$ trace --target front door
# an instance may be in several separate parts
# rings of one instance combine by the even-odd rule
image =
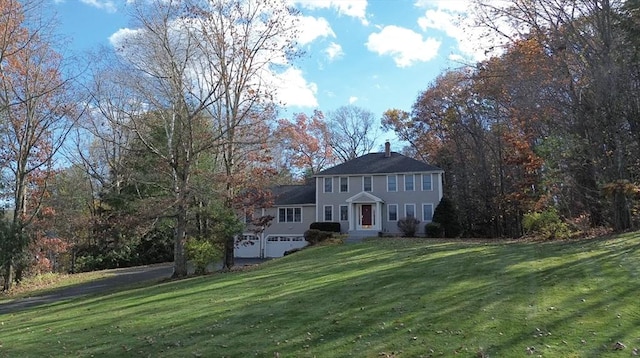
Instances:
[[[361,223],[363,227],[370,227],[372,224],[372,205],[362,205],[362,219]]]

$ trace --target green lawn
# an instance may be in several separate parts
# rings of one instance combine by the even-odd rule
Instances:
[[[12,314],[0,315],[0,357],[87,357],[91,356],[176,357],[446,357],[520,357],[528,355],[550,357],[629,357],[640,345],[640,233],[633,233],[611,239],[558,243],[479,243],[389,239],[350,245],[318,247],[265,263],[252,270],[214,275],[126,290],[100,297],[83,298]],[[615,342],[622,342],[627,348],[615,350]]]

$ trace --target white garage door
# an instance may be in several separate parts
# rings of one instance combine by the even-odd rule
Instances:
[[[236,238],[235,251],[235,257],[244,258],[260,258],[260,243],[259,238],[255,235],[250,234],[246,234]]]
[[[286,236],[272,235],[267,237],[266,241],[265,254],[266,257],[280,257],[284,256],[284,252],[290,250],[304,247],[308,244],[303,236]]]

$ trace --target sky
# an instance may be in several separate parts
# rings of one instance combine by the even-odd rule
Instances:
[[[346,105],[354,105],[370,111],[379,119],[385,110],[393,108],[410,111],[420,92],[426,90],[436,77],[448,69],[474,63],[485,58],[485,39],[472,38],[473,32],[463,32],[470,20],[467,15],[468,1],[461,0],[287,0],[300,10],[302,27],[299,42],[305,55],[291,63],[285,74],[285,80],[279,92],[279,99],[288,105],[279,115],[291,118],[293,113],[312,113],[315,108],[327,113]],[[131,28],[127,3],[134,0],[53,0],[60,33],[69,39],[69,50],[78,54],[96,49],[100,46],[111,46],[117,38]]]

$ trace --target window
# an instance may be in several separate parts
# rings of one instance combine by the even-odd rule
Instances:
[[[348,177],[340,177],[340,192],[348,192]]]
[[[333,219],[333,207],[330,205],[326,205],[328,206],[324,206],[324,221],[327,222],[331,222]]]
[[[348,206],[346,205],[341,205],[340,208],[340,220],[343,221],[348,221]]]
[[[240,235],[238,241],[242,242],[253,241],[259,241],[259,239],[257,236],[253,235]],[[253,243],[252,244],[253,246]]]
[[[325,176],[324,181],[324,192],[327,193],[331,193],[333,190],[333,178],[326,178]]]
[[[371,192],[372,190],[372,177],[370,176],[367,176],[363,177],[363,191],[367,192]]]
[[[423,221],[426,222],[431,222],[433,217],[433,204],[424,204],[422,205],[423,215]]]
[[[415,204],[405,204],[405,217],[415,217]]]
[[[398,219],[398,208],[397,204],[389,204],[388,207],[388,221],[397,221]]]
[[[414,175],[412,174],[408,175],[405,175],[404,177],[404,181],[405,191],[414,191]]]
[[[301,217],[301,208],[279,208],[278,217],[278,221],[283,223],[292,222],[302,222]]]
[[[397,176],[395,175],[391,175],[387,176],[387,189],[389,192],[393,192],[397,191]]]
[[[430,174],[423,174],[422,177],[422,190],[425,191],[431,191],[432,189],[432,175]]]

